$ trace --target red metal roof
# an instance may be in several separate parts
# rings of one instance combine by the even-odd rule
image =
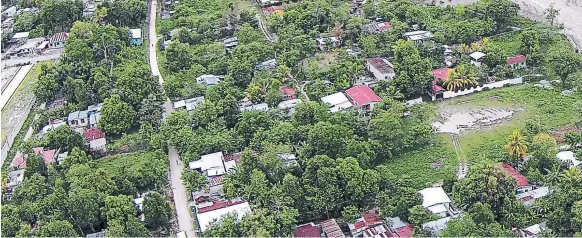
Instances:
[[[338,238],[345,237],[339,226],[335,220],[336,219],[330,219],[320,223],[323,231],[327,237],[332,238]]]
[[[372,211],[370,211],[368,212],[363,214],[362,216],[364,220],[368,225],[368,226],[376,224],[382,224],[383,222],[383,220],[379,215]]]
[[[105,133],[102,131],[96,128],[92,128],[90,129],[89,129],[83,133],[83,136],[86,140],[91,141],[103,138],[105,137]]]
[[[210,186],[214,186],[219,185],[223,183],[223,177],[225,176],[219,176],[215,177],[214,176],[211,180],[210,178]]]
[[[507,60],[507,64],[510,65],[523,62],[526,60],[526,56],[522,55],[516,55],[514,56],[508,57]]]
[[[432,71],[433,76],[434,74],[435,79],[444,80],[448,79],[449,71],[452,69],[448,68],[439,68],[441,69],[436,69]]]
[[[381,102],[382,100],[379,96],[374,93],[368,86],[356,86],[346,90],[346,94],[353,100],[356,105],[361,106],[366,105],[373,102]]]
[[[233,160],[237,163],[241,163],[240,162],[242,158],[242,152],[238,152],[240,153],[229,154],[224,156],[224,160],[225,162]]]
[[[516,170],[510,165],[506,163],[502,163],[501,165],[504,170],[511,176],[517,180],[516,188],[519,188],[528,185],[528,180],[526,177]]]
[[[302,238],[306,238],[321,237],[321,231],[312,223],[307,223],[309,224],[304,224],[297,227],[293,233],[293,237]]]
[[[281,90],[283,94],[288,95],[295,95],[296,93],[295,94],[295,89],[293,87],[283,86],[279,89]]]
[[[406,226],[395,229],[396,234],[400,237],[412,237],[413,232],[414,230],[414,226],[411,224],[406,225]]]
[[[379,30],[382,32],[390,29],[391,27],[391,23],[389,22],[384,22],[384,24],[383,25],[379,24],[378,25]]]
[[[53,160],[57,151],[55,150],[44,150],[44,148],[42,147],[35,147],[37,148],[33,148],[34,153],[40,155],[41,155],[45,164],[48,165],[53,162]]]
[[[214,201],[212,205],[205,207],[198,208],[197,214],[198,213],[203,213],[220,209],[227,207],[233,206],[235,205],[244,203],[244,201],[242,200],[237,200],[235,201],[229,200],[225,201]]]
[[[16,166],[18,169],[22,169],[26,168],[26,155],[24,156],[15,156],[12,161],[11,165],[14,166]]]
[[[520,198],[521,203],[522,202],[526,202],[531,200],[535,198],[532,196],[528,196]]]
[[[268,13],[272,13],[279,10],[283,10],[283,7],[281,6],[269,6],[271,7],[267,7],[261,8],[262,11]]]
[[[370,237],[379,237],[384,238],[393,237],[397,237],[396,235],[392,233],[386,225],[378,225],[380,226],[373,227],[363,232],[363,237],[367,238]]]

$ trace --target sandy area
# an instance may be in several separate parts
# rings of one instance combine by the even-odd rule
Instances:
[[[460,134],[466,131],[481,130],[491,128],[512,118],[515,112],[523,110],[523,109],[484,107],[473,107],[469,108],[465,107],[447,106],[442,105],[439,111],[441,120],[433,122],[433,126],[438,133],[445,133]]]
[[[557,18],[557,23],[563,24],[565,34],[570,36],[577,45],[579,49],[582,49],[582,0],[512,0],[520,5],[520,10],[519,14],[532,20],[539,22],[546,22],[545,15],[545,9],[549,8],[550,4],[554,3],[554,7],[561,12]]]

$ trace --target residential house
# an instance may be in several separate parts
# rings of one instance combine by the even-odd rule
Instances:
[[[206,84],[206,85],[208,88],[216,85],[221,80],[222,76],[208,75],[202,75],[196,78],[196,83],[199,84]]]
[[[339,112],[346,110],[353,107],[353,105],[345,95],[345,94],[341,92],[338,92],[321,98],[322,103],[327,106],[332,113]]]
[[[174,109],[184,109],[188,112],[189,112],[195,109],[204,103],[204,96],[199,96],[201,97],[197,97],[189,99],[178,101],[174,102],[173,105]]]
[[[87,111],[89,116],[89,127],[92,128],[97,128],[101,113],[101,109],[103,105],[103,103],[99,103],[99,104],[89,106]]]
[[[36,154],[40,155],[43,159],[44,163],[48,166],[50,164],[54,162],[56,162],[57,151],[56,149],[50,150],[45,150],[44,147],[35,147],[37,148],[33,148],[33,152]]]
[[[255,71],[264,70],[269,71],[271,72],[275,70],[277,65],[276,63],[276,59],[271,59],[260,63],[255,66]]]
[[[368,113],[372,111],[375,104],[383,100],[377,95],[367,86],[356,86],[346,90],[346,93],[351,100],[358,109],[359,112],[367,116]]]
[[[431,32],[427,31],[418,30],[418,31],[407,32],[403,34],[404,37],[408,40],[409,40],[413,41],[415,45],[419,45],[429,41],[431,38],[432,40],[433,35]]]
[[[144,197],[140,197],[133,199],[133,202],[136,207],[136,208],[138,211],[139,216],[137,217],[141,220],[140,221],[144,222],[145,220],[145,216],[143,212],[143,207]]]
[[[341,230],[341,229],[335,219],[332,219],[321,222],[320,225],[321,226],[324,236],[330,238],[345,238],[345,236]]]
[[[471,64],[475,66],[480,67],[483,59],[486,55],[485,53],[480,52],[476,51],[478,52],[474,52],[469,55],[471,61],[470,62]]]
[[[92,4],[88,4],[84,9],[82,13],[82,16],[86,18],[92,19],[92,17],[95,11],[95,6]]]
[[[423,198],[422,207],[441,218],[447,217],[454,214],[453,208],[451,206],[452,201],[442,188],[443,187],[432,187],[430,188],[426,188],[419,191]]]
[[[323,38],[321,37],[316,39],[318,46],[318,48],[322,51],[326,50],[327,49],[327,45],[330,44],[333,48],[337,48],[341,46],[341,41],[339,38],[335,37],[331,37]]]
[[[2,16],[3,15],[7,17],[12,17],[16,14],[17,10],[16,6],[12,6],[8,8],[2,12]]]
[[[232,49],[238,45],[238,37],[233,37],[223,40],[224,47],[228,50],[230,50]]]
[[[296,94],[295,89],[292,87],[286,86],[282,86],[280,89],[283,95],[283,100],[290,100],[298,98],[296,96]]]
[[[250,207],[248,202],[243,201],[243,200],[239,198],[237,199],[229,200],[225,200],[210,202],[199,204],[195,206],[197,226],[200,232],[204,232],[208,229],[208,225],[213,221],[218,220],[224,217],[229,214],[234,214],[240,220],[244,216],[250,213],[251,211]]]
[[[227,166],[224,161],[224,157],[222,152],[218,152],[210,154],[204,155],[198,160],[190,162],[188,167],[192,170],[196,170],[202,173],[208,177],[219,176],[226,174],[227,170]],[[227,164],[231,167],[232,167],[232,164]]]
[[[519,194],[528,192],[534,189],[534,186],[529,184],[528,180],[526,177],[516,170],[510,165],[506,163],[501,163],[501,168],[507,172],[510,176],[514,178],[517,182],[516,187],[515,185],[516,191],[516,195],[520,195]]]
[[[73,129],[81,127],[86,127],[88,124],[88,111],[86,110],[82,111],[76,111],[69,114],[67,120],[68,125]]]
[[[261,8],[261,12],[262,12],[264,16],[271,16],[269,15],[275,14],[279,16],[283,16],[284,15],[284,11],[283,6],[279,5],[277,6],[273,6],[265,7]]]
[[[525,238],[537,238],[542,237],[542,232],[546,229],[544,225],[542,224],[535,224],[526,228],[520,229],[518,229],[514,230],[518,233],[519,233],[520,237]]]
[[[243,107],[239,107],[239,109],[241,112],[250,111],[261,111],[266,112],[270,109],[269,108],[267,104],[268,103],[264,103],[256,104],[256,105],[251,103],[250,105]]]
[[[544,186],[532,190],[527,192],[521,193],[516,195],[516,199],[520,200],[524,205],[531,207],[534,205],[535,201],[539,200],[539,199],[549,195],[550,191],[548,186]]]
[[[273,5],[281,3],[281,0],[257,0],[257,3],[262,7],[266,6]]]
[[[192,197],[194,201],[198,204],[208,202],[216,201],[223,198],[222,187],[224,175],[225,174],[219,175],[208,176],[208,174],[217,174],[212,172],[208,173],[207,171],[206,175],[207,183],[203,188],[197,191],[192,192]],[[224,170],[227,171],[234,169],[238,163],[240,163],[242,156],[242,152],[239,153],[229,154],[222,157],[222,161]],[[195,168],[199,166],[201,167],[197,170],[202,172],[204,165],[195,165],[191,165]],[[216,161],[210,161],[206,156],[203,162],[209,164]],[[215,168],[221,167],[217,162]],[[217,160],[219,156],[212,155],[210,156],[215,156]]]
[[[398,217],[393,217],[387,219],[390,230],[398,237],[412,237],[412,235],[414,230],[414,226],[405,222],[404,222]]]
[[[105,238],[106,236],[106,231],[102,231],[98,232],[89,234],[88,233],[86,237],[89,238]]]
[[[26,167],[26,160],[28,155],[21,153],[23,152],[18,151],[14,157],[10,165],[10,167],[17,169],[25,169]]]
[[[67,124],[67,122],[62,120],[49,120],[49,124],[43,127],[41,131],[41,135],[44,135],[50,131],[51,131],[61,126],[63,126]]]
[[[83,133],[83,138],[89,143],[90,151],[95,152],[105,152],[106,150],[106,146],[107,142],[105,137],[105,133],[99,129],[95,128],[90,128]]]
[[[363,214],[362,213],[362,217],[358,218],[355,223],[347,223],[353,238],[354,237],[358,237],[366,233],[370,233],[374,230],[379,226],[384,225],[384,221],[375,211],[370,211]],[[388,238],[392,236],[387,226],[386,229],[378,228],[385,231],[389,233]]]
[[[386,59],[382,58],[368,58],[366,63],[366,67],[374,76],[378,81],[390,81],[394,76],[395,78],[395,73],[393,65]]]
[[[130,29],[129,32],[130,37],[130,41],[132,45],[141,45],[143,42],[142,33],[141,29]]]
[[[512,69],[524,69],[526,66],[526,56],[522,55],[516,55],[507,58],[507,66],[511,68]]]
[[[278,104],[278,108],[286,111],[287,112],[286,115],[287,117],[291,117],[295,110],[295,108],[298,104],[302,103],[302,100],[298,99],[293,99],[289,100],[283,101]]]
[[[389,22],[372,22],[372,23],[364,25],[363,27],[367,32],[371,34],[375,34],[387,31],[391,28],[391,23]]]
[[[20,170],[16,170],[8,172],[8,179],[9,177],[8,187],[13,190],[16,187],[22,183],[24,179],[24,174],[25,170],[23,169],[18,169]]]
[[[575,153],[571,151],[560,151],[560,152],[556,154],[556,158],[566,164],[569,168],[573,168],[575,167],[579,169],[580,170],[582,170],[582,161],[577,160]]]
[[[438,99],[442,99],[444,91],[446,91],[442,84],[444,82],[448,79],[449,73],[451,69],[449,68],[439,68],[441,69],[436,69],[431,72],[434,77],[432,85],[430,91],[429,89],[429,94],[431,97],[433,102],[434,101]]]
[[[277,154],[278,159],[284,162],[287,167],[295,165],[298,165],[297,160],[295,155],[290,153],[281,153]]]
[[[322,233],[319,227],[312,222],[308,223],[297,226],[295,230],[292,233],[292,237],[295,238],[310,238],[321,237]]]
[[[457,217],[459,216],[448,216],[450,217],[446,217],[438,219],[437,220],[428,222],[422,225],[422,229],[430,233],[431,237],[439,237],[440,232],[446,228],[446,224],[452,219]]]
[[[48,45],[50,49],[60,48],[64,48],[66,40],[69,36],[69,33],[65,32],[60,32],[55,34],[51,37],[51,38]]]

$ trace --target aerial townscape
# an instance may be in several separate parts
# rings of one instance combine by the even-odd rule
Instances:
[[[8,0],[2,1],[1,118],[1,237],[256,237],[337,238],[442,237],[582,237],[582,2],[573,0]]]

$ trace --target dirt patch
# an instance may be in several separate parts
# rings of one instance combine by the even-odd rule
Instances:
[[[464,134],[469,132],[487,130],[504,123],[510,120],[516,112],[523,111],[523,108],[494,107],[480,106],[475,106],[469,105],[470,101],[462,101],[455,105],[451,105],[441,104],[439,107],[439,114],[440,120],[433,122],[433,126],[438,133]]]
[[[578,132],[578,133],[582,132],[582,130],[572,127],[567,126],[565,127],[561,127],[552,132],[552,137],[559,143],[563,143],[564,141],[565,134],[568,132]]]

